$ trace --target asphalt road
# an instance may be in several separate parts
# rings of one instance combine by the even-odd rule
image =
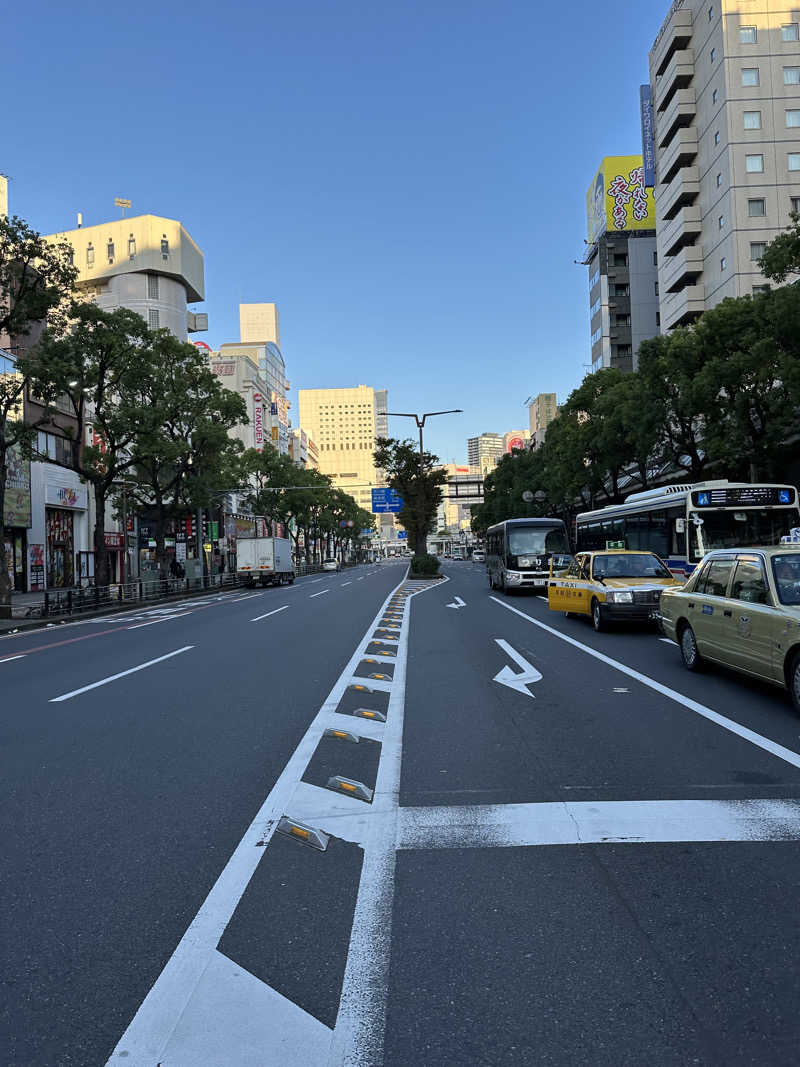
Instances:
[[[537,596],[490,594],[481,566],[446,563],[447,582],[410,584],[398,562],[297,581],[293,587],[220,597],[0,639],[0,701],[4,758],[2,941],[5,959],[0,1062],[21,1066],[117,1064],[171,1067],[456,1064],[796,1064],[800,1058],[800,931],[795,896],[800,873],[800,724],[783,694],[720,670],[689,676],[675,647],[644,626],[595,634],[587,623],[555,614]]]

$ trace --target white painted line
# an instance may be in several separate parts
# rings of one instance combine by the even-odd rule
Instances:
[[[496,638],[495,641],[500,647],[522,670],[521,674],[515,673],[510,666],[505,665],[492,680],[513,689],[534,699],[534,695],[528,690],[527,686],[542,679],[542,674],[505,640]]]
[[[660,640],[660,641],[665,643],[676,644],[672,639],[664,637],[662,637],[658,639]]]
[[[309,598],[314,598],[325,594],[330,592],[330,589],[325,589],[327,590],[320,591],[316,593],[309,596]]]
[[[352,580],[350,581],[349,581],[342,583],[342,587],[352,584]]]
[[[369,645],[371,633],[394,592],[402,586],[402,580],[385,601],[268,795],[167,963],[109,1058],[107,1067],[114,1067],[125,1054],[131,1065],[158,1063],[163,1057],[164,1051],[214,956],[217,945],[260,861],[280,817],[287,812],[293,794],[348,686],[353,673]],[[228,1062],[236,1063],[237,1032],[234,1028],[228,1029],[223,1018],[215,1017],[215,1026],[220,1030],[224,1027],[228,1043]],[[381,1001],[385,1004],[385,992],[380,992]],[[268,1062],[263,1055],[256,1062]],[[384,949],[388,960],[388,942]]]
[[[257,617],[251,620],[251,622],[259,621],[265,618],[283,611],[287,609],[290,605],[285,605]]]
[[[186,616],[193,613],[190,611],[188,612],[183,612],[152,620],[148,622],[136,624],[131,626],[124,627],[125,629],[132,630],[168,621],[172,621],[172,619]]]
[[[691,800],[550,802],[483,806],[400,808],[398,812],[398,848],[506,847],[574,844],[715,841],[800,840],[800,800],[758,800],[735,801]]]
[[[17,654],[19,655],[10,656],[0,659],[0,663],[18,659],[25,658],[25,654]]]
[[[701,716],[793,766],[800,768],[800,755],[722,715],[710,708],[686,696],[572,638],[554,628],[535,619],[518,609],[507,604],[492,595],[490,599],[536,626],[628,676]]]
[[[362,576],[356,579],[358,581],[364,580],[365,576]]]
[[[320,578],[313,579],[308,582],[308,584],[315,584],[324,580],[324,579],[320,577]]]
[[[102,686],[176,656],[192,649],[195,646],[184,646],[184,647],[136,666],[80,688],[51,699],[49,702],[60,702]]]

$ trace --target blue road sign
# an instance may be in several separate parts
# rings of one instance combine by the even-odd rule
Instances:
[[[408,540],[408,532],[403,530],[397,532],[397,540]]]
[[[398,513],[402,507],[402,501],[396,491],[390,488],[383,488],[379,489],[372,489],[371,493],[372,497],[372,512],[375,514],[390,513]]]

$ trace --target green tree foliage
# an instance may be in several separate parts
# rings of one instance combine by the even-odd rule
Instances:
[[[31,347],[31,333],[49,320],[55,329],[60,325],[59,313],[72,289],[77,272],[71,263],[71,248],[65,244],[49,244],[20,218],[0,216],[0,345],[11,344],[14,349]],[[29,382],[19,366],[16,371],[0,374],[0,535],[5,513],[5,493],[11,452],[28,453],[35,436],[36,424],[24,421],[24,395]],[[11,588],[5,539],[0,536],[0,617],[11,617]]]
[[[442,487],[448,478],[446,472],[438,467],[439,457],[424,451],[422,457],[413,441],[378,437],[374,454],[376,468],[385,472],[389,486],[397,492],[404,502],[397,518],[408,533],[409,546],[415,555],[427,554],[427,535],[434,530],[437,509],[443,498]]]
[[[764,276],[780,284],[786,281],[789,276],[800,274],[800,215],[794,212],[791,215],[791,223],[787,230],[777,236],[767,244],[764,254],[758,261],[758,265]]]

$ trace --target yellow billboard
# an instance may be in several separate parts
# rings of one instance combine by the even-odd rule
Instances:
[[[604,157],[586,195],[587,223],[587,242],[591,246],[604,231],[625,231],[655,229],[655,207],[652,189],[645,187],[642,155]]]

